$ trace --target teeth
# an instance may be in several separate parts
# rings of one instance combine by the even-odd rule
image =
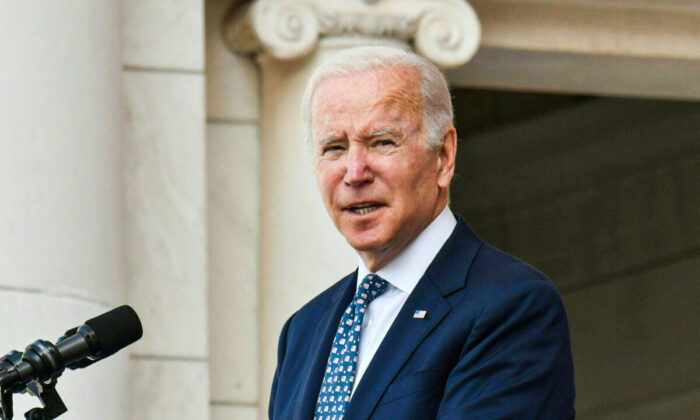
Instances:
[[[376,205],[368,204],[362,204],[352,208],[352,211],[357,214],[363,215],[368,213],[376,209],[377,207]]]

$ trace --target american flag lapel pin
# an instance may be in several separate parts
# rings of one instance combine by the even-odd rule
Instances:
[[[427,311],[425,310],[416,310],[413,315],[413,318],[416,319],[423,319],[426,317],[427,313]]]

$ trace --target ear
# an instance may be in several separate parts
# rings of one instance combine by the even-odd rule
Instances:
[[[450,126],[445,133],[442,139],[442,143],[438,150],[438,186],[441,188],[447,189],[449,186],[454,173],[457,145],[457,138],[455,126]]]

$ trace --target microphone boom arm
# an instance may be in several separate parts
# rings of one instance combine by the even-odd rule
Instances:
[[[0,391],[1,397],[0,420],[13,420],[13,406],[12,393],[22,393],[26,392],[39,398],[42,404],[42,408],[34,408],[25,413],[25,420],[52,420],[59,416],[67,411],[66,407],[55,388],[56,383],[64,368],[52,372],[47,378],[30,381],[26,383],[16,381],[17,374],[12,368],[17,366],[23,361],[35,357],[50,358],[56,355],[55,347],[50,343],[42,340],[38,340],[28,346],[24,356],[16,351],[12,351],[0,359]],[[60,359],[51,361],[61,363]]]

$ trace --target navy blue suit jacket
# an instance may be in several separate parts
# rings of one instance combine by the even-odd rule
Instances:
[[[482,242],[459,216],[457,226],[410,295],[381,344],[360,381],[346,410],[345,420],[386,419],[569,419],[574,417],[574,377],[567,320],[560,297],[551,282],[542,274],[527,264]],[[356,290],[356,273],[352,273],[316,297],[292,316],[283,327],[279,342],[278,359],[269,407],[269,417],[276,420],[312,420],[316,402],[334,335],[342,313],[350,302]],[[425,319],[412,318],[415,310],[427,310]]]

